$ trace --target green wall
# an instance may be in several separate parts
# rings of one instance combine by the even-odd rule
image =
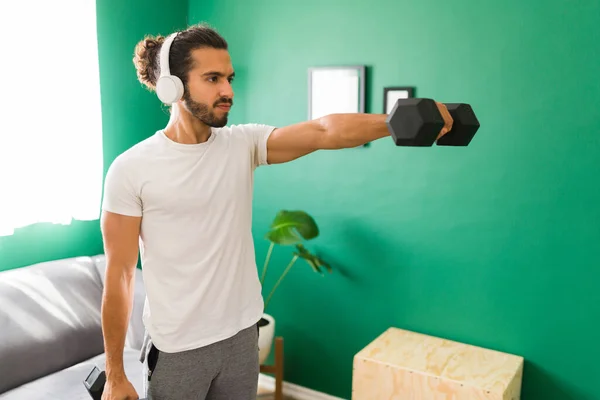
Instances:
[[[190,22],[209,21],[228,38],[237,73],[232,123],[259,122],[284,126],[306,119],[306,69],[316,65],[365,63],[368,67],[367,112],[381,113],[383,86],[416,85],[417,96],[472,103],[483,125],[470,148],[402,149],[383,139],[366,148],[314,154],[289,164],[259,169],[256,179],[254,222],[259,266],[266,255],[267,243],[261,239],[277,209],[305,209],[317,218],[322,234],[310,247],[334,264],[335,274],[321,278],[299,262],[279,289],[269,310],[277,319],[277,333],[286,338],[286,380],[349,399],[353,355],[387,327],[395,326],[522,355],[527,359],[523,400],[600,399],[595,379],[600,372],[595,360],[599,358],[600,306],[598,255],[600,194],[595,177],[600,157],[596,105],[600,92],[597,18],[600,5],[589,0],[568,4],[554,0],[529,4],[512,0],[500,3],[459,0],[450,3],[372,0],[368,2],[232,0],[148,1],[98,0],[98,23],[103,116],[105,169],[117,155],[168,121],[156,98],[138,84],[131,60],[134,44],[147,33],[167,33]],[[97,220],[64,226],[37,225],[0,240],[0,269],[14,268],[39,261],[102,252],[102,244]],[[276,249],[270,271],[275,272],[289,261],[289,249]]]
[[[168,1],[164,0],[135,1],[97,0],[97,23],[102,104],[104,172],[116,156],[137,142],[147,137],[166,124],[168,117],[166,109],[161,109],[159,101],[138,83],[132,60],[135,44],[147,34],[166,34],[186,26],[188,6],[187,0]],[[38,262],[75,256],[100,254],[103,250],[99,221],[77,221],[67,226],[47,224],[39,224],[21,229],[11,236],[0,237],[0,270],[15,268]]]
[[[365,63],[368,67],[368,112],[382,113],[383,86],[415,85],[418,97],[432,97],[445,102],[471,102],[483,126],[469,148],[396,148],[390,140],[377,141],[368,148],[316,153],[293,163],[260,169],[256,176],[254,218],[258,262],[261,266],[269,243],[261,239],[278,209],[302,209],[311,213],[320,225],[322,235],[310,245],[337,267],[333,276],[319,277],[303,264],[297,264],[278,291],[268,311],[277,318],[277,332],[286,339],[286,377],[289,381],[349,399],[353,355],[390,325],[521,355],[527,358],[523,394],[525,400],[600,399],[597,381],[600,331],[600,270],[598,260],[600,211],[598,110],[600,58],[599,2],[588,0],[571,3],[554,0],[541,2],[507,1],[372,1],[190,0],[189,22],[209,21],[228,39],[238,77],[232,123],[259,122],[282,126],[306,119],[308,66]],[[281,270],[289,260],[290,250],[278,248],[270,268]]]

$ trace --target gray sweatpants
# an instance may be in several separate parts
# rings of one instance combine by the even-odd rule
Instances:
[[[141,356],[144,366],[144,393],[139,397],[146,397],[150,400],[255,400],[257,396],[257,390],[259,374],[258,347],[258,325],[252,325],[228,339],[196,349],[175,353],[166,353],[158,350],[147,336]]]

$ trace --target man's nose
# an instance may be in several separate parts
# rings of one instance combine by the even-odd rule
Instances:
[[[220,95],[223,97],[230,99],[232,99],[234,96],[234,92],[231,83],[227,82],[227,83],[223,85]]]

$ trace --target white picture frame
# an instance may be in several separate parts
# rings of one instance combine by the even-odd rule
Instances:
[[[311,120],[319,118],[326,115],[338,113],[365,113],[365,78],[366,66],[362,65],[351,65],[349,66],[333,66],[311,67],[308,70],[308,119]]]

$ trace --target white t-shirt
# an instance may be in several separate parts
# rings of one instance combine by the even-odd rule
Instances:
[[[107,172],[102,210],[125,215],[142,217],[139,245],[146,293],[143,320],[150,337],[157,348],[165,352],[176,352],[192,349],[231,337],[241,330],[257,323],[263,314],[264,306],[255,258],[254,244],[251,232],[252,214],[253,174],[256,167],[267,164],[266,142],[274,127],[256,124],[245,124],[212,129],[212,134],[206,142],[197,144],[180,144],[169,139],[162,130],[130,148],[115,159]]]

